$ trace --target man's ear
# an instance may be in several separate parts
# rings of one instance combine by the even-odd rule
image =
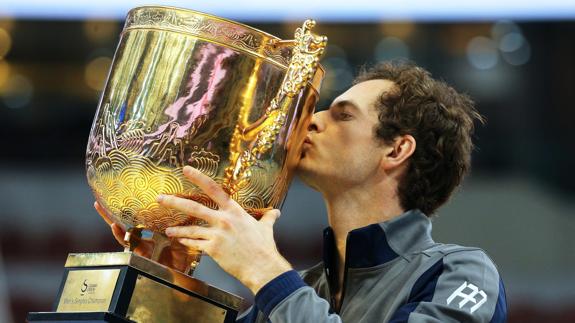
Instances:
[[[416,148],[416,141],[414,137],[410,135],[403,135],[395,138],[393,142],[384,149],[385,156],[383,157],[382,164],[385,171],[390,171],[404,164],[407,159],[412,156]]]

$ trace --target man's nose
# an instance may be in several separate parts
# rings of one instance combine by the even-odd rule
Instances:
[[[323,127],[322,121],[321,118],[323,111],[319,111],[321,112],[316,112],[312,117],[311,121],[308,127],[308,131],[311,132],[317,132],[322,131]]]

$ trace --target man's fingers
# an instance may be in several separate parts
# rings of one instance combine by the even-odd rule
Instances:
[[[190,249],[201,252],[207,251],[209,242],[206,240],[200,240],[184,238],[180,238],[179,237],[178,242],[183,245]]]
[[[113,223],[110,225],[113,234],[118,243],[123,246],[126,244],[124,240],[125,232],[121,227],[121,226],[115,223]]]
[[[187,214],[205,221],[212,225],[217,217],[216,211],[209,208],[197,202],[187,199],[171,195],[160,195],[157,199],[158,203],[165,207],[173,208]]]
[[[94,207],[101,217],[105,220],[108,225],[110,225],[114,222],[112,220],[106,212],[98,202],[96,202],[98,201],[94,202]]]
[[[110,227],[114,236],[114,237],[118,242],[121,245],[125,245],[124,239],[125,233],[124,229],[119,225],[113,222],[113,221],[107,213],[100,204],[96,201],[95,203],[94,201],[94,207],[99,214],[106,222]]]
[[[276,209],[271,209],[264,213],[262,217],[260,218],[259,222],[264,223],[272,227],[281,214],[280,210]]]
[[[224,191],[222,187],[210,177],[204,174],[200,171],[194,168],[189,166],[184,166],[183,171],[184,175],[193,183],[196,185],[207,195],[221,208],[228,208],[233,201],[228,194]]]
[[[166,235],[171,238],[179,238],[200,239],[207,240],[211,237],[211,233],[212,229],[206,227],[198,226],[180,226],[178,227],[171,227],[166,229]]]

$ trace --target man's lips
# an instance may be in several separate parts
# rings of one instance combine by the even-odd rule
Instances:
[[[312,142],[310,136],[306,136],[303,142],[301,149],[301,158],[303,159],[305,157],[306,153],[311,146],[312,146]]]

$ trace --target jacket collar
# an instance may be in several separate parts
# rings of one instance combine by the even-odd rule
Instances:
[[[434,244],[431,235],[432,224],[428,217],[419,210],[415,209],[406,212],[399,216],[387,221],[370,225],[350,231],[347,236],[346,253],[346,268],[367,268],[381,265],[400,257],[408,260],[407,255],[423,250]],[[337,262],[337,251],[333,229],[329,227],[324,230],[324,246],[323,251],[324,265],[329,274],[330,269],[334,270]]]

